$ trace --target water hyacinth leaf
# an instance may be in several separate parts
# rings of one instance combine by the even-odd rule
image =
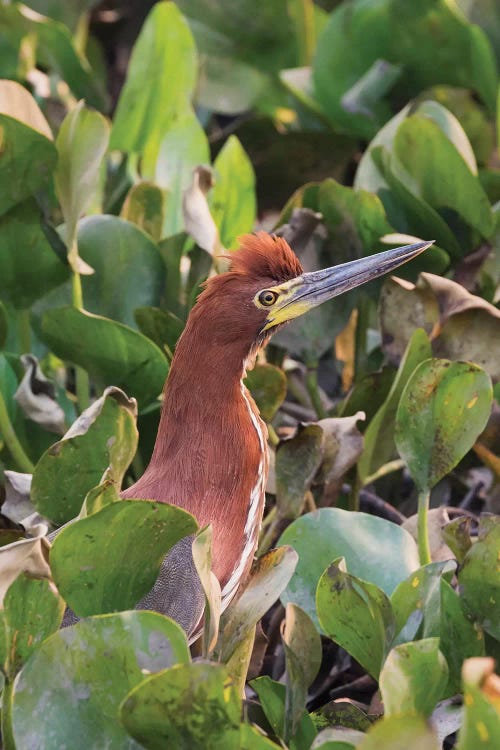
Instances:
[[[4,599],[3,608],[0,612],[0,629],[4,631],[4,643],[0,645],[0,662],[5,675],[12,679],[35,650],[45,639],[58,629],[61,623],[65,606],[63,601],[52,584],[46,579],[37,580],[22,574],[10,585]]]
[[[17,204],[25,200],[39,190],[47,188],[51,174],[55,167],[57,160],[57,152],[53,142],[36,130],[7,115],[0,114],[0,134],[2,145],[2,158],[0,164],[0,182],[9,188],[3,190],[0,199],[0,216]]]
[[[490,658],[477,658],[465,661],[462,669],[464,696],[464,709],[463,721],[457,744],[457,750],[475,750],[479,748],[486,750],[495,750],[500,736],[500,714],[499,710],[500,700],[500,678],[494,672],[494,660]]]
[[[396,587],[391,596],[391,603],[394,611],[396,636],[394,645],[408,641],[414,640],[418,633],[421,638],[437,637],[440,633],[441,611],[441,582],[443,574],[451,575],[457,567],[453,561],[430,563],[411,573],[409,577]]]
[[[364,739],[356,746],[356,750],[394,750],[431,750],[441,750],[441,745],[436,736],[423,717],[411,715],[394,716],[378,721],[369,731]]]
[[[0,302],[0,350],[4,349],[7,341],[9,329],[8,316],[6,307],[1,300]]]
[[[97,5],[97,0],[68,0],[62,5],[56,0],[29,0],[26,5],[41,14],[61,22],[71,30],[75,31],[78,20],[82,14],[92,9],[93,6]]]
[[[356,659],[373,677],[377,678],[394,636],[394,617],[390,601],[386,594],[374,584],[369,583],[349,574],[345,570],[345,564],[341,559],[332,563],[319,580],[316,595],[316,604],[319,622],[324,633]]]
[[[403,392],[397,412],[395,439],[398,451],[407,464],[412,477],[420,490],[427,490],[434,486],[442,477],[449,473],[470,449],[486,425],[491,410],[492,390],[490,377],[479,367],[471,363],[458,362],[436,359],[429,359],[418,366],[409,380]]]
[[[104,317],[92,314],[69,307],[49,309],[43,315],[41,323],[41,338],[57,356],[87,370],[91,376],[104,386],[112,383],[136,397],[141,408],[154,401],[162,389],[168,370],[168,363],[163,353],[154,343],[138,332],[126,326]]]
[[[55,384],[45,376],[36,357],[31,354],[25,354],[20,357],[25,373],[15,393],[14,398],[27,418],[39,424],[47,430],[62,435],[66,429],[66,414],[57,400]]]
[[[100,483],[103,474],[109,466],[113,480],[119,488],[123,477],[135,453],[138,439],[136,424],[136,403],[117,388],[111,387],[82,414],[62,439],[50,447],[41,458],[35,468],[31,490],[32,502],[40,513],[59,525],[77,516],[87,492]]]
[[[440,649],[447,661],[449,673],[446,695],[451,696],[461,692],[461,669],[466,658],[485,656],[485,638],[480,623],[471,621],[466,612],[463,599],[446,580],[442,579],[440,587],[441,600],[439,608],[440,616]]]
[[[187,664],[191,658],[184,633],[176,623],[156,613],[143,611],[133,611],[87,619],[57,632],[44,642],[23,669],[16,683],[12,715],[14,736],[17,746],[39,750],[49,747],[71,747],[75,750],[102,750],[104,742],[110,750],[138,750],[139,745],[127,735],[119,718],[119,706],[130,690],[144,680],[144,671],[156,672],[177,663]],[[52,677],[47,681],[48,672]]]
[[[256,638],[257,627],[254,625],[236,647],[231,657],[225,663],[227,673],[239,695],[243,698],[246,698],[245,688],[250,666],[252,660]]]
[[[490,524],[482,520],[480,524],[478,540],[471,547],[467,553],[458,574],[458,578],[462,599],[469,615],[483,627],[485,631],[498,640],[500,639],[500,524],[497,518],[493,517],[496,522]]]
[[[317,711],[312,714],[315,724],[318,728],[325,727],[339,727],[350,728],[365,732],[370,728],[372,722],[365,712],[354,703],[341,700],[332,700],[324,705]]]
[[[184,328],[184,322],[174,314],[156,307],[139,307],[134,310],[134,317],[138,327],[141,332],[155,343],[159,348],[168,353],[171,359],[177,342]]]
[[[365,413],[361,411],[348,417],[330,418],[322,419],[318,423],[322,430],[324,435],[323,458],[319,473],[316,478],[318,482],[324,481],[327,486],[336,487],[348,470],[355,464],[362,452],[364,442],[362,434],[358,431],[357,422],[365,420]]]
[[[46,119],[34,98],[24,86],[17,82],[12,80],[0,80],[0,113],[12,117],[37,131],[48,139],[53,140],[52,132]]]
[[[188,25],[174,3],[160,2],[155,5],[146,18],[132,52],[126,81],[120,96],[113,124],[110,145],[112,149],[142,153],[146,147],[159,147],[162,138],[176,118],[186,110],[196,82],[197,56],[193,38]],[[155,85],[151,87],[151,71],[155,71]]]
[[[274,743],[263,734],[259,730],[255,725],[251,725],[247,723],[243,723],[240,728],[240,750],[276,750],[279,746]]]
[[[393,383],[396,371],[392,366],[386,366],[376,372],[367,374],[361,378],[355,383],[345,399],[341,404],[338,412],[340,417],[345,417],[353,415],[363,409],[365,413],[366,424],[369,424],[371,420],[382,405],[386,399]],[[363,431],[363,424],[359,428]]]
[[[307,691],[319,671],[322,655],[321,640],[314,624],[309,616],[295,604],[289,603],[286,608],[285,620],[280,631],[285,652],[286,666],[286,674],[285,739],[292,736],[296,733],[306,705]]]
[[[134,224],[148,234],[155,242],[159,241],[162,235],[162,231],[165,209],[165,199],[163,191],[156,185],[150,182],[143,181],[132,186],[127,195],[120,214],[122,218]]]
[[[31,537],[27,539],[21,539],[5,545],[0,548],[0,606],[9,588],[21,573],[26,573],[35,578],[51,579],[51,572],[48,562],[50,544],[45,537],[48,529],[47,525],[42,523],[30,530]]]
[[[256,562],[244,589],[237,599],[226,609],[221,618],[219,641],[216,651],[220,661],[225,662],[229,660],[239,643],[279,597],[288,584],[297,564],[297,553],[288,546],[280,546],[259,558]]]
[[[29,308],[34,302],[52,289],[63,283],[69,276],[69,268],[59,259],[49,243],[42,227],[41,213],[34,199],[28,199],[0,216],[0,294],[5,301],[9,302],[17,309]]]
[[[410,535],[402,528],[386,520],[363,513],[354,513],[335,508],[323,508],[315,512],[306,514],[292,523],[280,537],[279,544],[288,544],[298,552],[299,560],[295,573],[281,599],[284,605],[291,601],[302,607],[318,626],[315,597],[318,580],[334,558],[344,557],[348,569],[352,575],[375,584],[390,596],[397,585],[419,567],[416,544]],[[380,544],[380,539],[384,539],[383,549]]]
[[[36,511],[30,499],[30,495],[32,475],[13,471],[6,470],[4,476],[4,481],[5,499],[1,507],[1,511],[4,516],[16,524],[22,524],[23,520],[36,513]],[[40,515],[37,522],[41,521]]]
[[[75,242],[77,223],[91,202],[98,185],[101,162],[107,149],[109,138],[109,126],[104,117],[96,111],[85,108],[82,100],[66,116],[60,128],[56,141],[58,161],[54,176],[57,195],[65,221],[68,246],[68,260],[75,273],[91,274],[94,270],[80,260]]]
[[[280,738],[284,737],[286,689],[284,685],[273,680],[267,676],[262,676],[253,680],[250,684],[257,694],[266,717],[275,735]],[[316,730],[313,722],[308,712],[304,710],[296,732],[287,745],[292,750],[305,750],[310,747],[316,735]]]
[[[232,134],[227,140],[217,156],[213,165],[215,173],[216,182],[210,197],[210,203],[211,213],[219,231],[221,245],[226,248],[234,247],[237,237],[252,230],[256,216],[255,174],[251,163],[239,140]]]
[[[217,642],[221,610],[221,588],[218,580],[212,571],[212,526],[209,525],[198,533],[193,541],[192,548],[193,561],[204,592],[206,601],[204,621],[203,648],[204,657],[208,655],[214,649]]]
[[[72,610],[81,617],[133,608],[141,598],[150,591],[157,577],[164,556],[175,543],[197,529],[195,518],[185,511],[170,505],[140,500],[124,500],[106,506],[99,512],[68,525],[57,535],[52,548],[50,558],[53,577],[59,590]],[[74,554],[75,549],[79,550],[78,559]]]
[[[410,643],[403,644],[392,649],[388,655],[380,675],[380,687],[384,708],[384,715],[388,717],[396,715],[417,714],[427,717],[431,714],[437,703],[443,696],[448,678],[448,670],[446,661],[439,649],[439,638],[428,638]]]
[[[364,737],[364,733],[354,729],[340,726],[327,728],[319,733],[311,746],[311,750],[355,750],[356,744]]]
[[[258,364],[246,374],[245,385],[250,391],[258,407],[262,419],[266,422],[271,422],[286,396],[287,386],[286,376],[281,369],[270,364]]]
[[[472,544],[470,533],[471,519],[469,516],[459,516],[447,524],[442,531],[443,540],[453,552],[458,562],[462,564],[466,555]]]
[[[396,448],[393,437],[396,414],[401,395],[408,380],[418,365],[425,360],[431,357],[431,345],[425,332],[421,329],[417,329],[413,334],[409,342],[388,396],[371,421],[365,433],[364,450],[358,465],[358,474],[363,482],[381,466],[396,456]]]
[[[296,519],[300,514],[304,504],[305,494],[309,489],[323,458],[324,433],[319,424],[309,424],[298,427],[296,434],[288,440],[282,442],[277,448],[275,462],[276,490],[276,499],[278,514],[281,518]],[[301,467],[300,472],[297,471],[297,466]]]
[[[179,664],[148,678],[129,693],[121,707],[121,719],[127,731],[141,746],[150,750],[162,750],[167,747],[188,748],[195,750],[232,750],[239,746],[240,702],[227,677],[224,667],[218,664],[198,662],[189,664]]]

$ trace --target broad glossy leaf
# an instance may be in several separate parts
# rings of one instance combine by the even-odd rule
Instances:
[[[399,127],[394,140],[394,153],[409,176],[406,184],[435,209],[453,209],[470,226],[476,229],[486,238],[492,234],[494,227],[493,217],[487,196],[476,177],[457,150],[435,122],[418,113],[407,118]]]
[[[198,662],[180,664],[150,677],[135,688],[121,705],[121,719],[128,733],[148,750],[163,750],[168,747],[184,750],[233,750],[239,746],[240,702],[234,689],[228,680],[224,667],[218,664]]]
[[[111,148],[125,151],[142,153],[147,146],[158,148],[163,137],[179,115],[185,112],[195,85],[197,60],[194,42],[188,26],[176,5],[170,2],[161,2],[154,5],[142,27],[130,59],[126,81],[120,96],[111,134]],[[154,70],[154,82],[150,77]]]
[[[66,526],[56,537],[50,555],[52,574],[59,590],[72,610],[81,617],[133,608],[152,588],[165,555],[176,542],[194,532],[197,527],[195,519],[188,513],[179,508],[165,504],[142,500],[125,500],[105,506],[101,511]],[[73,554],[76,548],[79,555]]]
[[[324,110],[333,123],[364,138],[371,137],[390,116],[389,102],[384,98],[385,88],[379,86],[379,97],[370,102],[370,107],[350,106],[348,94],[378,60],[402,66],[403,72],[395,89],[407,99],[435,83],[448,83],[452,85],[476,89],[491,111],[494,107],[496,79],[495,64],[491,50],[483,33],[471,26],[443,0],[431,3],[406,4],[396,0],[378,0],[374,3],[368,3],[363,0],[355,0],[347,6],[342,4],[331,13],[329,22],[318,40],[314,69],[314,81],[316,96]],[[431,31],[439,36],[440,45],[436,47]],[[465,56],[462,49],[470,49],[470,54]]]
[[[54,176],[56,191],[66,225],[66,231],[68,242],[68,261],[75,272],[87,274],[93,271],[81,263],[75,241],[77,222],[90,204],[98,185],[101,162],[107,149],[109,138],[109,126],[103,116],[94,110],[87,109],[82,101],[68,113],[61,126],[56,141],[58,161]]]
[[[445,526],[442,531],[443,540],[453,552],[459,564],[462,564],[466,555],[472,544],[470,533],[471,519],[469,516],[458,516]]]
[[[57,160],[57,152],[53,142],[39,132],[8,115],[0,114],[0,141],[2,145],[2,157],[0,161],[0,181],[4,187],[0,199],[0,215],[4,214],[15,205],[22,202],[41,189],[46,189]]]
[[[209,525],[198,533],[193,541],[192,548],[193,561],[204,592],[206,601],[204,619],[203,652],[206,657],[214,648],[218,638],[221,609],[221,589],[218,579],[212,571],[212,526]]]
[[[485,426],[491,410],[492,390],[490,377],[475,364],[436,359],[429,359],[418,366],[404,389],[397,412],[395,439],[398,451],[407,464],[412,477],[420,490],[432,488],[443,476],[449,473],[470,449]]]
[[[282,641],[285,652],[286,666],[286,686],[287,690],[285,712],[285,720],[288,736],[293,736],[297,730],[306,705],[307,691],[319,671],[322,656],[321,639],[311,618],[297,605],[289,603],[286,608],[285,620],[281,630]]]
[[[314,621],[318,624],[315,602],[316,587],[322,574],[334,559],[344,556],[348,570],[353,575],[375,584],[389,596],[397,585],[419,567],[417,548],[411,536],[399,526],[380,518],[363,513],[348,512],[337,508],[324,508],[315,512],[306,514],[292,523],[281,536],[278,544],[289,544],[298,552],[299,560],[295,573],[281,598],[284,605],[290,601],[300,605]],[[385,544],[380,544],[382,538]]]
[[[150,339],[161,349],[169,353],[169,359],[172,356],[177,342],[184,328],[184,322],[174,314],[156,307],[140,307],[135,309],[134,316],[136,322],[141,332]]]
[[[190,659],[185,635],[176,623],[156,613],[140,610],[86,619],[59,631],[45,641],[23,669],[16,683],[12,714],[14,735],[17,747],[44,750],[49,747],[70,747],[76,750],[102,750],[104,745],[111,750],[138,750],[140,746],[126,734],[119,717],[119,705],[130,690],[144,680],[144,671],[155,672],[178,663],[187,664]]]
[[[134,224],[148,234],[155,242],[159,241],[161,237],[165,211],[165,199],[163,191],[153,183],[144,181],[133,185],[127,195],[121,211],[121,217]]]
[[[413,334],[409,342],[388,396],[371,421],[365,433],[363,453],[358,464],[358,473],[362,481],[372,474],[384,464],[392,459],[397,455],[394,440],[394,427],[398,405],[405,385],[417,366],[423,361],[431,357],[431,345],[425,332],[421,329],[417,329]]]
[[[487,633],[500,641],[500,523],[498,517],[493,517],[493,522],[489,526],[485,520],[480,526],[479,537],[469,550],[458,573],[458,577],[462,598],[469,615],[481,625]]]
[[[463,678],[464,699],[463,722],[457,745],[457,750],[475,750],[479,748],[483,750],[496,750],[500,736],[500,714],[499,710],[500,696],[498,685],[499,676],[494,674],[494,659],[471,659],[464,662],[462,674]]]
[[[91,10],[93,6],[98,5],[98,0],[65,0],[64,4],[56,0],[29,0],[24,4],[42,15],[52,18],[62,23],[74,32],[78,21],[81,15]]]
[[[64,603],[54,586],[46,579],[33,579],[22,573],[10,586],[4,599],[3,608],[0,612],[0,629],[4,634],[4,639],[0,638],[0,663],[5,674],[12,680],[21,667],[44,640],[60,627],[64,611]]]
[[[238,645],[278,598],[288,584],[297,564],[297,555],[294,550],[289,547],[281,546],[258,558],[244,589],[238,597],[225,611],[221,619],[219,641],[217,648],[217,653],[220,661],[225,662],[229,660]]]
[[[0,300],[0,350],[4,349],[7,340],[9,328],[7,310],[5,305]]]
[[[53,444],[44,454],[35,467],[31,490],[32,501],[39,512],[58,524],[71,520],[79,513],[87,492],[100,483],[103,474],[109,467],[108,478],[112,478],[119,489],[125,472],[133,458],[137,447],[136,404],[117,388],[106,389],[102,397],[84,412],[61,440]]]
[[[46,524],[41,523],[30,530],[30,538],[24,538],[4,544],[0,549],[0,605],[2,604],[4,597],[12,583],[23,573],[27,573],[35,578],[50,579],[51,573],[48,563],[49,551],[50,546],[46,538],[48,528]]]
[[[277,737],[284,738],[286,689],[284,685],[273,680],[267,676],[261,676],[254,680],[250,684],[257,694],[267,719]],[[307,750],[316,736],[316,730],[313,722],[308,712],[304,710],[296,732],[287,745],[292,750]]]
[[[42,227],[41,212],[34,200],[28,199],[0,216],[0,296],[18,309],[29,308],[33,302],[69,278],[69,268],[62,263],[50,245]]]
[[[213,165],[215,173],[216,182],[210,197],[210,207],[213,218],[218,228],[221,242],[223,247],[228,248],[234,247],[238,236],[251,231],[254,225],[256,213],[255,177],[252,165],[240,142],[236,136],[231,135],[217,156]]]
[[[286,396],[287,386],[287,379],[282,369],[270,364],[257,365],[247,373],[245,380],[245,385],[250,391],[258,407],[262,419],[266,422],[271,422]]]
[[[50,140],[53,140],[52,132],[36,101],[26,88],[16,81],[8,80],[0,80],[0,112],[16,119],[37,131]]]
[[[313,480],[323,460],[324,433],[319,424],[299,425],[295,435],[288,440],[282,442],[277,448],[275,462],[276,490],[276,499],[278,514],[281,518],[296,519],[302,511],[306,492],[310,489]]]
[[[240,728],[240,750],[276,750],[279,746],[270,740],[255,726],[247,723],[243,723]]]
[[[61,358],[84,368],[102,385],[115,384],[137,398],[140,408],[151,403],[161,391],[168,369],[167,360],[159,348],[151,341],[133,329],[109,319],[69,307],[50,309],[43,314],[41,326],[41,337],[51,350]]]
[[[320,578],[316,593],[316,605],[318,618],[323,632],[352,656],[373,676],[377,679],[395,633],[394,617],[390,601],[386,594],[375,585],[362,580],[345,572],[345,564],[341,559],[332,563]]]
[[[410,715],[385,718],[377,722],[362,741],[357,745],[356,750],[402,750],[441,750],[441,745],[423,717]]]
[[[443,697],[448,678],[448,669],[446,661],[439,649],[439,638],[429,638],[394,647],[388,655],[380,676],[380,687],[384,708],[384,716],[411,714],[417,714],[427,717],[431,714],[439,700]]]

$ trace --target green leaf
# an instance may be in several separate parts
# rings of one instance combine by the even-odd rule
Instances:
[[[233,750],[239,746],[240,700],[227,678],[224,667],[218,664],[198,662],[190,664],[180,664],[150,677],[135,688],[121,705],[121,719],[128,733],[149,750],[163,750],[167,748],[185,748],[191,750]]]
[[[319,424],[299,425],[295,435],[278,446],[276,453],[275,465],[276,485],[276,504],[279,517],[293,520],[301,514],[303,507],[306,493],[310,488],[313,480],[323,460],[324,433]]]
[[[29,308],[33,302],[66,280],[69,275],[69,268],[61,262],[49,243],[43,229],[40,209],[32,198],[0,216],[0,295],[18,309]]]
[[[92,7],[98,4],[98,0],[67,0],[62,4],[57,0],[29,0],[24,4],[42,15],[52,18],[57,21],[59,21],[73,31],[75,31],[80,16],[92,9]]]
[[[323,632],[356,659],[373,677],[377,678],[394,636],[394,617],[390,601],[385,593],[375,585],[362,580],[345,572],[345,564],[341,558],[329,566],[319,580],[316,595],[316,603],[318,618]]]
[[[134,316],[137,324],[141,332],[155,343],[162,350],[167,349],[171,360],[177,342],[184,328],[184,322],[172,313],[156,307],[140,307],[135,309]]]
[[[197,534],[192,544],[192,555],[195,568],[205,595],[205,605],[203,639],[203,654],[206,658],[214,649],[218,638],[221,609],[221,588],[218,580],[212,570],[212,541],[213,537],[212,526],[208,525]]]
[[[119,717],[119,705],[130,690],[144,680],[144,670],[155,672],[178,663],[188,664],[190,657],[185,635],[176,623],[156,613],[143,611],[135,611],[87,619],[59,631],[44,642],[23,669],[16,683],[12,715],[14,736],[17,747],[35,750],[70,747],[74,750],[102,750],[104,745],[111,750],[139,750],[137,743],[127,736]]]
[[[80,261],[75,238],[78,221],[90,204],[98,185],[101,163],[107,148],[109,139],[109,126],[103,116],[96,111],[85,108],[82,101],[68,113],[61,126],[56,141],[56,145],[59,157],[54,177],[56,190],[65,222],[68,245],[68,260],[73,270],[78,273],[92,273],[91,269],[85,267]]]
[[[396,646],[388,655],[380,676],[380,688],[386,717],[409,714],[420,714],[425,717],[430,716],[437,702],[443,697],[448,677],[448,670],[446,661],[439,649],[439,638],[428,638],[423,640]]]
[[[136,413],[136,403],[116,388],[110,388],[83,413],[61,440],[53,444],[44,454],[36,465],[32,480],[31,499],[38,511],[58,524],[71,520],[79,513],[87,492],[100,483],[102,475],[109,467],[108,478],[112,478],[119,489],[124,475],[135,454],[137,444]]]
[[[499,703],[498,676],[493,674],[494,660],[486,659],[471,659],[466,661],[463,666],[463,686],[464,698],[463,721],[457,745],[457,750],[496,750],[500,736],[500,714],[498,708]]]
[[[421,329],[417,329],[413,334],[409,342],[388,396],[371,421],[365,433],[364,447],[362,455],[358,463],[358,474],[363,482],[384,464],[394,458],[396,454],[396,447],[394,441],[394,427],[398,405],[405,385],[418,364],[432,356],[430,342],[425,332]]]
[[[0,350],[4,349],[5,347],[8,335],[8,321],[7,310],[5,306],[1,300],[0,303]]]
[[[238,236],[251,231],[254,226],[256,215],[255,173],[251,163],[240,142],[236,136],[230,135],[214,162],[214,167],[216,178],[216,184],[212,191],[209,202],[212,215],[218,229],[222,246],[228,248],[234,247]]]
[[[267,676],[262,676],[253,680],[250,684],[257,694],[261,703],[264,713],[276,736],[282,738],[284,733],[286,689],[283,684],[274,681]],[[289,743],[290,750],[307,750],[310,746],[316,735],[314,724],[307,711],[304,710],[299,726],[294,736]]]
[[[441,744],[423,717],[403,715],[383,719],[377,722],[362,741],[357,745],[356,750],[402,750],[441,750]]]
[[[486,238],[492,234],[494,227],[493,217],[488,198],[477,177],[473,174],[461,155],[435,122],[418,113],[407,118],[399,127],[394,140],[394,154],[409,175],[404,181],[415,192],[435,209],[453,209],[470,226],[476,229]]]
[[[140,408],[149,404],[156,398],[162,389],[168,370],[167,360],[158,347],[148,339],[136,331],[112,320],[69,307],[47,310],[43,315],[41,326],[41,338],[58,357],[84,368],[102,385],[115,384],[137,398]]]
[[[421,491],[430,489],[444,476],[450,472],[470,449],[485,426],[491,410],[492,388],[489,376],[475,364],[436,359],[429,359],[419,365],[408,382],[402,395],[396,417],[395,441],[400,454],[407,464],[413,479]]]
[[[0,114],[0,140],[1,148],[0,171],[0,183],[4,186],[0,196],[0,215],[4,214],[15,205],[22,202],[39,190],[46,189],[57,160],[57,151],[52,141],[38,131],[7,115]]]
[[[311,750],[355,750],[356,744],[364,737],[364,733],[354,729],[341,726],[337,727],[330,727],[320,732],[311,746]]]
[[[161,237],[165,211],[165,200],[163,192],[158,186],[150,182],[143,181],[133,185],[127,195],[121,211],[121,217],[134,224],[148,234],[154,241],[158,242]]]
[[[106,506],[100,511],[66,526],[56,537],[50,555],[52,574],[59,590],[72,610],[81,617],[133,608],[152,588],[165,555],[173,545],[197,529],[196,520],[187,512],[174,506],[142,500],[123,500]]]
[[[25,662],[44,640],[60,627],[64,611],[64,603],[51,583],[45,579],[33,579],[22,573],[10,586],[4,599],[3,608],[0,612],[0,664],[5,675],[12,680]]]
[[[282,369],[267,363],[265,364],[257,365],[247,373],[244,383],[250,391],[258,407],[262,419],[266,422],[271,422],[286,396],[287,386],[287,379]]]
[[[245,723],[243,723],[240,728],[240,750],[276,750],[279,746],[270,740],[263,734],[259,730],[256,726]]]
[[[389,596],[397,585],[419,567],[417,549],[412,537],[402,528],[386,520],[363,513],[354,513],[335,508],[322,508],[316,512],[307,514],[293,522],[280,537],[279,544],[289,544],[298,552],[299,560],[295,573],[281,598],[284,605],[291,601],[301,606],[317,625],[315,597],[318,582],[325,569],[335,558],[344,557],[351,574],[375,584]],[[382,538],[385,544],[380,544]]]
[[[485,631],[498,640],[500,640],[500,525],[498,517],[492,517],[493,521],[490,525],[484,519],[480,524],[479,537],[469,550],[459,571],[458,576],[462,599],[469,614],[483,627]]]
[[[34,98],[27,89],[15,81],[9,80],[0,80],[0,112],[5,115],[12,117],[37,131],[50,140],[53,140],[52,132],[47,121]]]
[[[178,117],[186,111],[195,86],[197,62],[195,45],[189,27],[175,4],[170,2],[160,2],[154,5],[142,27],[138,38],[134,46],[128,68],[127,78],[119,99],[112,130],[110,145],[112,149],[142,153],[145,148],[159,148],[161,140]]]
[[[242,592],[234,602],[226,609],[221,618],[219,640],[216,651],[220,661],[226,662],[230,659],[238,645],[278,598],[288,584],[297,564],[297,555],[290,547],[280,546],[264,555],[258,559]]]
[[[286,691],[285,722],[286,732],[285,740],[292,736],[296,733],[306,706],[308,688],[315,678],[321,665],[322,654],[321,639],[311,618],[297,605],[289,603],[286,608],[286,619],[281,633],[286,662]]]

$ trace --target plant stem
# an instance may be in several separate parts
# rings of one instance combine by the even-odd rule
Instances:
[[[268,435],[269,443],[274,447],[275,447],[279,444],[280,440],[280,439],[271,423],[268,423],[267,428],[268,426]]]
[[[418,500],[418,546],[420,562],[421,566],[431,563],[428,524],[428,517],[430,494],[429,488],[419,491]]]
[[[356,512],[359,512],[360,506],[360,498],[361,482],[360,478],[357,473],[348,500],[348,510]]]
[[[317,365],[313,366],[308,366],[306,378],[306,387],[312,403],[317,415],[318,419],[322,419],[327,416],[322,403],[319,390],[317,376]]]
[[[367,333],[369,325],[370,307],[370,299],[363,294],[360,299],[357,308],[358,312],[357,319],[355,337],[355,351],[354,376],[356,382],[363,375],[366,368],[367,352]]]
[[[21,470],[26,473],[33,473],[34,469],[34,465],[26,454],[17,436],[10,420],[4,399],[0,391],[0,432],[10,453]]]
[[[18,335],[21,349],[21,353],[29,353],[31,349],[31,336],[30,313],[28,309],[18,310],[17,317],[17,321]]]
[[[13,681],[6,678],[2,694],[1,733],[4,750],[16,750],[12,729],[12,707],[13,685]]]
[[[89,390],[90,389],[88,373],[82,368],[76,365],[75,369],[76,393],[78,406],[80,413],[89,407],[90,403]],[[74,271],[72,279],[72,296],[73,306],[79,310],[83,310],[83,296],[80,275]]]
[[[389,474],[397,471],[405,467],[405,462],[400,459],[399,458],[382,465],[379,469],[372,474],[366,477],[362,483],[363,487],[371,484],[378,479]]]
[[[262,537],[258,547],[258,555],[259,557],[263,555],[271,548],[275,538],[277,529],[279,524],[281,520],[277,514],[272,520]]]
[[[314,20],[314,6],[312,0],[292,0],[290,7],[291,15],[294,21],[295,30],[297,41],[299,66],[307,66],[311,64],[313,57],[316,44],[316,38]]]

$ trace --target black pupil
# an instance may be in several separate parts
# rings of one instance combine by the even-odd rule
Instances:
[[[267,291],[269,292],[264,292],[261,296],[261,301],[263,304],[270,305],[275,301],[276,296],[273,292]]]

